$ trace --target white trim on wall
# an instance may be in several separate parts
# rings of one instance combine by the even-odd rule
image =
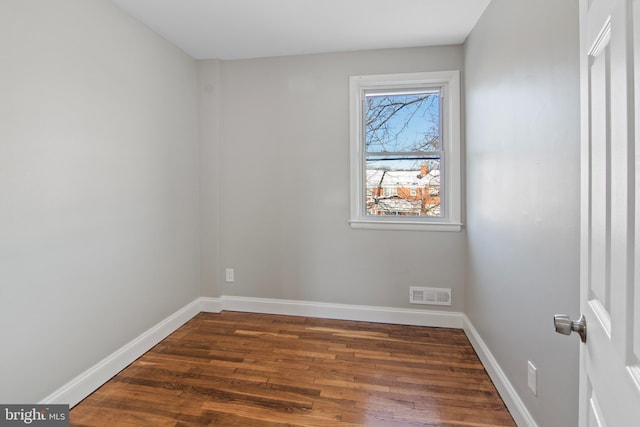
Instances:
[[[463,329],[463,314],[458,312],[452,312],[370,306],[340,304],[305,301],[254,298],[231,296],[223,296],[219,299],[201,298],[206,304],[213,307],[213,312],[224,310],[300,316],[385,323],[401,324],[421,326],[443,327]]]
[[[418,231],[460,231],[462,227],[461,218],[461,103],[460,70],[367,75],[354,75],[349,77],[350,115],[350,165],[351,213],[349,222],[352,228]],[[442,167],[442,217],[381,216],[367,215],[365,207],[365,160],[367,156],[363,132],[365,98],[368,91],[378,92],[391,90],[400,92],[413,91],[433,91],[436,87],[442,97],[441,124],[441,146],[438,151]]]
[[[39,402],[39,404],[68,404],[73,407],[96,390],[115,375],[157,344],[189,320],[202,311],[200,301],[197,299],[168,317],[79,375]]]
[[[233,296],[223,296],[219,298],[200,297],[168,317],[40,401],[39,404],[68,404],[73,407],[130,364],[200,312],[210,312],[217,313],[223,310],[312,317],[385,323],[463,329],[516,422],[519,426],[538,427],[514,388],[471,322],[464,313],[443,311],[367,306],[273,299],[253,298]]]
[[[463,314],[463,329],[468,338],[499,393],[517,425],[521,427],[539,427],[527,409],[524,403],[485,343],[467,316]]]
[[[224,310],[222,302],[220,298],[201,297],[197,299],[199,300],[200,308],[201,312],[214,313],[218,313]]]

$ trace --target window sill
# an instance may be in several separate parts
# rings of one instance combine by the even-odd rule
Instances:
[[[403,221],[364,220],[351,220],[349,222],[352,229],[392,230],[405,231],[426,231],[449,232],[460,232],[462,228],[462,223],[440,222]]]

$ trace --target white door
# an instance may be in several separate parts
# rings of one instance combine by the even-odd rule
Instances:
[[[580,352],[580,426],[640,427],[640,121],[638,117],[640,110],[640,63],[640,0],[580,0],[582,128],[581,283],[581,309],[586,318],[587,338]]]

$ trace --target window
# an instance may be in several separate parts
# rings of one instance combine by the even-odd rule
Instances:
[[[351,126],[351,227],[358,228],[457,231],[461,229],[460,214],[460,95],[458,71],[386,75],[356,76],[350,77]]]
[[[383,196],[388,197],[397,196],[397,187],[393,186],[385,186],[387,187],[383,187]]]

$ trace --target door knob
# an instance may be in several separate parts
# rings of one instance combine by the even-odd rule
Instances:
[[[573,332],[576,332],[580,336],[582,343],[586,342],[587,334],[587,328],[585,316],[584,317],[583,313],[577,321],[572,321],[568,315],[560,314],[554,316],[554,324],[556,332],[565,335],[569,335]]]

